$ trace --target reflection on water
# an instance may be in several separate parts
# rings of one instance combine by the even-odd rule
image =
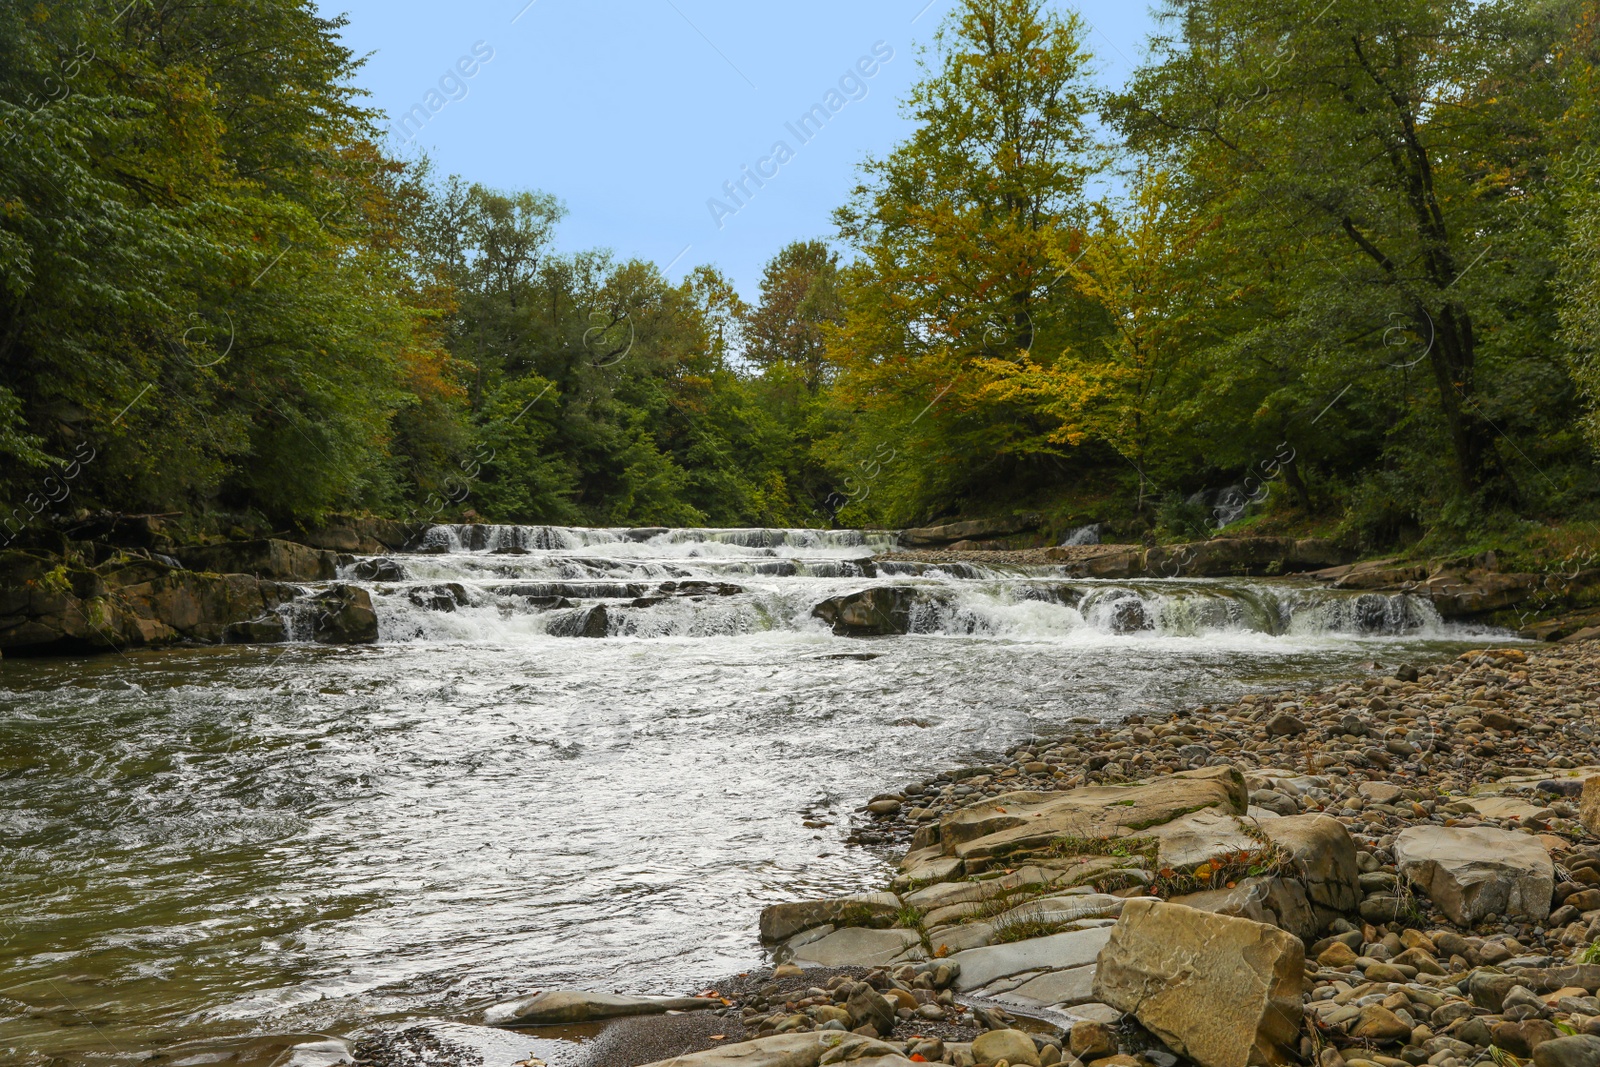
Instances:
[[[1375,657],[1391,666],[1460,637],[1428,620],[1398,636],[1359,636],[1360,628],[1258,627],[1237,622],[1270,612],[1271,585],[1205,594],[1256,607],[1180,613],[1187,622],[1123,636],[1092,625],[1093,613],[1027,592],[1050,575],[903,576],[1011,623],[871,641],[834,637],[808,616],[811,603],[865,584],[836,565],[865,555],[860,545],[699,542],[678,532],[649,541],[398,558],[418,576],[374,584],[386,642],[366,648],[273,647],[172,650],[71,660],[0,661],[0,1060],[25,1063],[122,1063],[174,1043],[282,1033],[340,1033],[375,1019],[464,1014],[496,998],[553,985],[673,993],[758,962],[754,915],[773,900],[873,886],[886,875],[884,858],[841,843],[850,810],[872,794],[1087,716],[1098,720],[1210,697],[1248,683],[1345,671]],[[703,579],[742,570],[741,593],[659,603],[637,610],[766,620],[766,626],[645,628],[646,636],[587,639],[545,636],[536,611],[501,602],[491,586],[579,567],[585,553],[634,575],[647,566]],[[459,581],[477,604],[442,613],[413,605],[407,583]],[[1142,583],[1138,596],[1181,600],[1209,587]],[[805,829],[801,811],[830,811],[837,826]]]

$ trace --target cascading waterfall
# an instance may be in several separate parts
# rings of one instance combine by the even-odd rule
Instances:
[[[820,603],[881,587],[905,610],[904,634],[1048,641],[1344,635],[1358,637],[1444,637],[1457,632],[1419,597],[1339,591],[1271,580],[1140,580],[1123,582],[1069,578],[1064,567],[875,560],[872,554],[895,543],[893,533],[790,529],[690,529],[463,525],[433,527],[422,537],[416,553],[358,559],[340,577],[366,587],[373,597],[383,641],[514,641],[567,637],[694,638],[785,631],[826,634],[830,626],[815,611]]]

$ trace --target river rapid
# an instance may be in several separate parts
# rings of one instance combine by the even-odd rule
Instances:
[[[1458,650],[1474,638],[1415,598],[1347,595],[1276,580],[1081,581],[1044,568],[874,563],[890,536],[803,530],[580,530],[538,527],[434,527],[418,552],[352,562],[342,579],[369,589],[380,620],[377,645],[195,648],[0,662],[0,1063],[130,1063],[183,1042],[188,1057],[214,1046],[266,1065],[278,1057],[270,1035],[341,1033],[374,1021],[471,1015],[490,1001],[550,986],[675,993],[761,962],[754,917],[766,903],[875,887],[887,877],[889,855],[843,842],[854,810],[875,794],[1075,726]],[[909,586],[924,594],[903,637],[837,637],[811,611],[823,599],[877,585]]]

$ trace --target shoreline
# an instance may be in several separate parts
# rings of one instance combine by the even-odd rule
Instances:
[[[986,806],[1037,805],[1103,787],[1139,788],[1185,776],[1239,773],[1254,822],[1324,816],[1340,823],[1355,848],[1356,890],[1345,910],[1304,943],[1310,1025],[1298,1031],[1322,1067],[1466,1066],[1491,1045],[1519,1056],[1566,1031],[1600,1034],[1600,966],[1581,973],[1594,988],[1522,1018],[1504,1018],[1467,992],[1498,964],[1526,964],[1552,975],[1600,934],[1600,891],[1569,879],[1556,885],[1553,915],[1451,916],[1444,909],[1460,903],[1428,898],[1395,850],[1400,834],[1467,831],[1523,837],[1600,882],[1600,818],[1580,818],[1578,794],[1584,777],[1600,773],[1600,642],[1567,645],[1477,650],[1448,661],[1401,667],[1388,677],[1342,678],[1096,726],[1010,750],[984,767],[953,768],[918,786],[873,797],[853,828],[912,841],[893,888],[898,912],[908,896],[965,881],[929,879],[938,828]],[[896,1024],[873,1035],[900,1053],[942,1051],[936,1062],[971,1063],[969,1037],[1031,1016],[1043,1021],[1031,1035],[1039,1052],[1103,1067],[1170,1067],[1178,1060],[1128,1013],[1095,1014],[1096,1001],[1052,1006],[962,992],[942,1006],[948,1026],[908,1006],[928,1004],[933,982],[916,981],[945,957],[1028,942],[971,939],[980,917],[931,926],[927,911],[908,928],[904,914],[825,924],[828,936],[766,939],[769,952],[792,957],[844,933],[915,936],[929,949],[926,962],[865,959],[852,969],[812,970],[755,971],[717,989],[732,1002],[707,1017],[638,1018],[581,1064],[627,1067],[671,1042],[684,1067],[693,1067],[704,1049],[731,1052],[744,1037],[751,1066],[763,1063],[760,1048],[819,1027],[863,987],[835,976],[843,992],[811,977],[852,975],[880,994],[910,993]],[[1084,888],[1115,902],[1097,927],[1035,936],[1065,937],[1111,926],[1110,913],[1129,900],[1152,897],[1275,925],[1287,921],[1233,886],[1243,872],[1203,871],[1153,871],[1151,880]],[[1388,1038],[1351,1037],[1369,1004],[1346,1013],[1349,991],[1375,988],[1386,981],[1384,1001],[1407,998],[1383,1011],[1414,1026],[1390,1025]],[[981,884],[1026,859],[965,876]],[[1552,1021],[1527,1041],[1526,1017]],[[769,907],[767,915],[827,902]],[[724,1019],[712,1041],[704,1018]],[[1441,1011],[1437,1028],[1418,1020]]]

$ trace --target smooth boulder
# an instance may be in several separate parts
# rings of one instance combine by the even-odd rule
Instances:
[[[1296,1060],[1302,1021],[1302,987],[1304,980],[1304,946],[1298,938],[1267,924],[1143,898],[1129,900],[1098,959],[1094,990],[1099,1001],[1133,1015],[1168,1046],[1205,1067],[1276,1067]]]
[[[1457,925],[1468,928],[1491,914],[1542,922],[1548,917],[1554,885],[1554,867],[1546,850],[1537,840],[1525,834],[1486,827],[1447,827],[1420,825],[1407,828],[1397,838],[1394,850],[1398,873],[1420,889]]]
[[[715,998],[657,997],[628,996],[578,991],[555,990],[536,993],[525,997],[491,1006],[484,1013],[484,1023],[492,1026],[537,1025],[584,1022],[624,1017],[721,1007],[724,1002]]]
[[[1600,1067],[1600,1037],[1585,1034],[1576,1036],[1564,1036],[1539,1043],[1533,1050],[1534,1067]]]
[[[1037,1049],[1031,1037],[1023,1031],[1012,1029],[1002,1029],[985,1032],[972,1041],[972,1053],[977,1062],[983,1064],[1005,1062],[1014,1067],[1039,1067],[1040,1061]]]

